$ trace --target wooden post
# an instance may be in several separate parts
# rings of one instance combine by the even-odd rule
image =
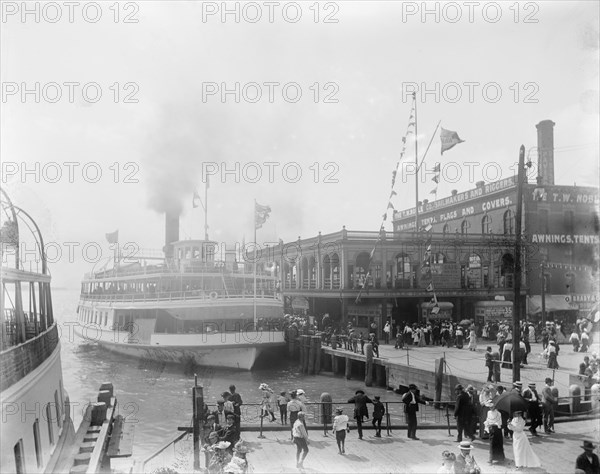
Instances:
[[[331,354],[332,362],[332,371],[334,375],[338,373],[339,371],[339,362],[337,357],[336,354]]]
[[[308,373],[309,367],[310,345],[310,336],[306,335],[301,336],[302,340],[302,342],[301,340],[304,355],[303,358],[302,372],[306,374]]]
[[[367,343],[365,346],[365,385],[368,387],[372,386],[373,376],[373,348],[371,343]]]
[[[443,357],[435,360],[435,404],[435,408],[439,408],[439,403],[438,403],[441,399],[443,382],[444,364],[445,361]]]
[[[319,336],[309,336],[309,349],[308,372],[309,375],[315,375],[315,366],[317,354],[317,347],[317,339],[320,340]]]
[[[195,374],[194,388],[192,388],[193,400],[193,440],[194,462],[194,470],[200,470],[200,440],[202,436],[203,426],[203,409],[204,405],[203,392],[203,387],[197,385],[197,375]]]
[[[348,357],[346,357],[345,360],[345,378],[350,381],[351,377],[352,363],[352,359]]]
[[[319,374],[321,370],[322,348],[321,350],[322,345],[322,341],[320,336],[315,336],[315,342],[316,346],[315,355],[315,374]]]
[[[377,386],[386,386],[386,371],[384,366],[380,365],[374,365],[374,366],[376,381]]]

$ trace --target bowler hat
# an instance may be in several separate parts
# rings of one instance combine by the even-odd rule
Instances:
[[[409,388],[408,386],[409,389],[414,389],[416,390],[417,388],[415,384],[409,384]]]
[[[463,386],[461,384],[457,384],[455,387],[455,391],[461,390],[461,391],[463,390]]]
[[[374,398],[375,400],[379,400],[380,398],[380,396],[379,395],[375,395]]]
[[[359,389],[360,390],[356,390],[355,395],[362,394],[364,395],[365,393],[364,391]]]
[[[593,450],[597,447],[590,441],[586,440],[583,443],[582,448],[588,450]]]

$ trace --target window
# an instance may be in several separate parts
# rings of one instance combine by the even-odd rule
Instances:
[[[25,472],[23,445],[23,440],[19,438],[19,441],[15,444],[13,449],[14,453],[16,472],[17,474],[21,474]]]
[[[395,282],[394,286],[397,288],[410,288],[411,274],[412,272],[410,258],[405,253],[396,255],[396,269]]]
[[[39,424],[39,419],[36,419],[33,425],[33,429],[34,441],[36,455],[37,467],[41,468],[43,464],[42,455],[42,450],[40,437]]]
[[[46,404],[46,415],[48,430],[48,434],[50,445],[54,445],[54,437],[52,421],[51,407],[51,403],[47,403],[49,404]]]
[[[486,214],[482,219],[481,225],[482,233],[483,234],[489,234],[490,232],[490,227],[491,221],[490,217]]]
[[[444,254],[439,252],[432,255],[432,257],[431,262],[434,264],[441,264],[445,263],[446,259]]]
[[[468,232],[469,224],[466,220],[461,223],[461,234],[466,235]]]
[[[514,234],[514,216],[512,211],[511,210],[507,210],[504,214],[503,219],[503,227],[504,235],[510,235]]]
[[[448,234],[449,232],[449,228],[448,224],[445,224],[443,228],[443,234]]]

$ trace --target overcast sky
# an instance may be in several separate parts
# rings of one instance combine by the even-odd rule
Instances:
[[[164,208],[181,209],[181,238],[203,237],[203,212],[191,207],[194,188],[204,197],[202,169],[213,172],[209,192],[209,237],[227,243],[253,240],[253,199],[272,208],[271,217],[258,233],[257,241],[292,240],[340,230],[377,230],[388,203],[392,172],[398,160],[411,111],[410,82],[417,85],[419,156],[423,154],[439,120],[445,129],[456,131],[465,142],[440,156],[440,139],[436,134],[424,165],[429,170],[439,161],[444,171],[437,197],[474,187],[476,181],[512,176],[521,143],[536,160],[536,124],[545,118],[555,121],[555,183],[598,186],[599,138],[598,1],[480,3],[469,12],[468,2],[427,3],[432,12],[423,17],[422,2],[281,2],[270,9],[268,2],[238,3],[239,15],[221,15],[222,2],[147,2],[93,5],[81,1],[73,10],[60,2],[24,16],[21,2],[4,2],[1,27],[2,105],[2,184],[14,201],[36,218],[46,238],[64,249],[62,258],[51,266],[56,286],[77,287],[78,279],[93,266],[76,251],[74,262],[69,262],[66,242],[97,242],[109,257],[105,234],[118,229],[121,243],[135,242],[142,248],[162,248],[164,236]],[[414,178],[407,169],[396,180],[394,206],[403,209],[414,206]],[[430,174],[420,184],[420,199],[432,199]],[[406,162],[414,162],[414,142],[409,135]],[[234,90],[239,82],[239,103],[234,92],[221,96],[222,88]],[[479,163],[471,175],[465,163]],[[239,174],[221,174],[238,166]],[[103,173],[95,183],[97,169]]]

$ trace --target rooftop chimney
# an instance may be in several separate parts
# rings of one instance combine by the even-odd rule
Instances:
[[[538,140],[537,138],[538,158],[538,184],[545,185],[554,185],[554,145],[553,130],[555,123],[550,120],[545,120],[540,122],[536,125]]]
[[[474,184],[476,184],[476,188],[480,188],[484,186],[485,185],[485,181],[478,181]]]
[[[173,242],[179,241],[179,216],[180,215],[168,212],[165,215],[165,246],[163,249],[166,258],[173,258]]]
[[[456,196],[458,192],[456,189],[454,189],[451,191],[451,195],[453,196]]]

